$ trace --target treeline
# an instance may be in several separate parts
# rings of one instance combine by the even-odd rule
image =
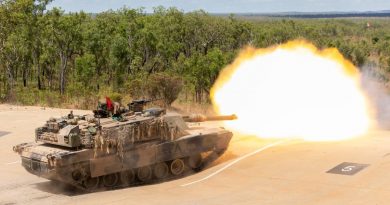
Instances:
[[[95,105],[96,100],[104,96],[111,96],[113,99],[147,97],[164,100],[166,105],[170,104],[180,95],[181,100],[197,102],[207,102],[210,89],[222,68],[233,60],[238,51],[245,46],[266,47],[299,38],[305,38],[321,47],[336,47],[357,66],[370,68],[373,73],[385,80],[390,70],[390,21],[375,19],[335,20],[297,20],[275,19],[243,19],[235,16],[219,17],[210,15],[203,11],[185,13],[175,8],[156,7],[153,14],[147,14],[141,9],[131,9],[125,8],[115,11],[109,11],[97,14],[77,13],[67,13],[57,8],[46,10],[49,0],[6,0],[0,2],[0,100],[28,104],[42,104],[53,106],[69,104],[85,108]]]

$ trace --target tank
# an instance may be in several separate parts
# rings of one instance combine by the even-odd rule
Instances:
[[[209,116],[197,115],[185,116],[177,114],[167,114],[164,109],[158,108],[143,110],[143,106],[138,106],[143,101],[136,101],[129,105],[129,110],[118,117],[112,117],[102,118],[98,115],[73,115],[72,111],[69,115],[59,118],[50,118],[42,127],[38,127],[35,131],[35,142],[21,144],[14,146],[13,150],[21,156],[22,166],[30,173],[47,179],[66,183],[81,189],[90,190],[95,190],[100,187],[120,187],[153,182],[183,176],[191,170],[200,171],[205,163],[218,157],[226,150],[233,135],[230,131],[220,127],[201,128],[197,122],[221,120],[234,120],[236,116]]]

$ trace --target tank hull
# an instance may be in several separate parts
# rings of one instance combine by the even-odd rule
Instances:
[[[143,170],[151,170],[155,175],[160,176],[154,171],[157,165],[170,168],[170,175],[175,174],[174,164],[178,160],[184,163],[187,168],[196,168],[188,161],[194,156],[204,155],[205,153],[212,154],[219,154],[226,150],[232,137],[232,133],[222,128],[205,129],[198,133],[193,133],[179,138],[173,141],[152,141],[136,145],[126,146],[121,151],[115,150],[86,149],[76,150],[39,143],[31,143],[19,153],[22,159],[22,166],[30,173],[50,180],[59,181],[81,188],[91,188],[85,185],[89,179],[96,179],[99,183],[103,183],[101,179],[105,179],[109,176],[113,176],[118,178],[116,185],[124,184],[119,179],[123,173],[131,171],[137,178],[143,182],[151,181],[150,177],[146,180],[142,178],[142,173],[150,173]],[[207,158],[203,156],[203,161]],[[97,188],[94,184],[93,188]]]

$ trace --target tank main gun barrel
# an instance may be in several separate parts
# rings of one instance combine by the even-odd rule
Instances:
[[[195,114],[197,115],[183,116],[184,121],[189,122],[197,122],[214,121],[220,121],[229,120],[233,120],[237,119],[237,116],[235,114],[231,115],[223,115],[211,116],[207,116],[199,114]]]

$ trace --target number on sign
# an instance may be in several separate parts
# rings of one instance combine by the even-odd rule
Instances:
[[[341,169],[342,172],[349,172],[353,170],[356,166],[350,165],[352,166],[347,166]]]

